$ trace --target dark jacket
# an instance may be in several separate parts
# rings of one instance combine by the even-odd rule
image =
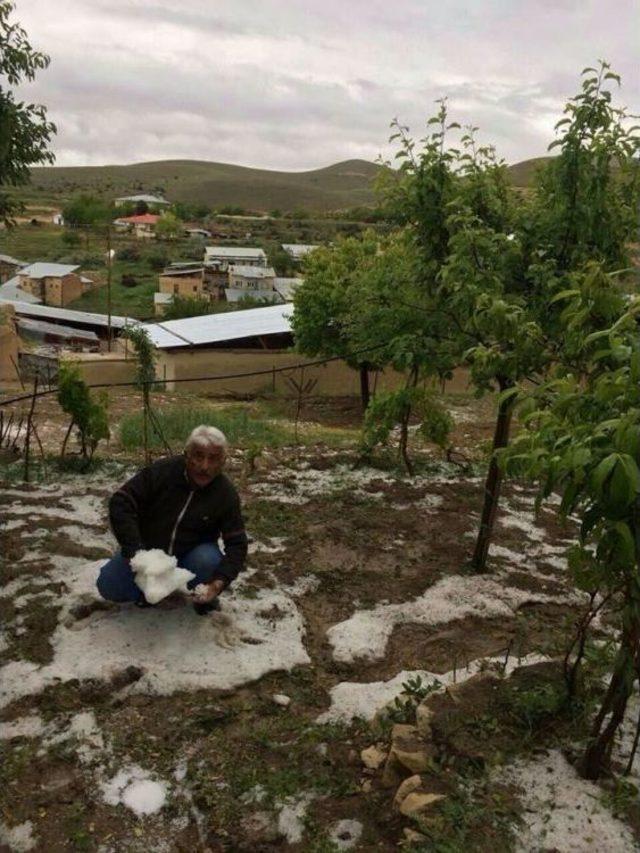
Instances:
[[[244,567],[247,551],[247,539],[242,518],[239,497],[232,482],[221,472],[207,487],[199,488],[192,485],[187,476],[184,457],[180,456],[160,460],[144,468],[128,481],[111,497],[109,508],[111,525],[124,557],[130,559],[138,549],[159,548],[180,558],[198,545],[209,542],[216,543],[221,535],[224,543],[224,557],[212,579],[222,579],[227,586]]]

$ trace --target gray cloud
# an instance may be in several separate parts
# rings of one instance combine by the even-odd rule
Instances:
[[[58,0],[53,15],[50,0],[21,0],[17,15],[35,46],[51,54],[51,67],[24,89],[24,96],[46,103],[59,129],[54,148],[60,165],[114,163],[190,157],[289,170],[313,168],[351,157],[373,158],[387,152],[388,123],[396,115],[419,136],[438,96],[448,95],[452,119],[481,126],[481,134],[510,162],[543,154],[566,99],[579,87],[579,71],[602,55],[624,76],[621,101],[637,108],[639,97],[633,40],[635,8],[634,0],[618,0],[614,14],[597,0],[499,0],[432,2],[421,0],[350,0],[307,0],[301,4],[283,0],[219,0],[213,5],[200,0]]]

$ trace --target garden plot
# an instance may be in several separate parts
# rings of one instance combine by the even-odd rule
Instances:
[[[0,839],[32,849],[63,850],[70,836],[90,850],[255,850],[270,844],[300,852],[312,849],[396,849],[401,832],[388,789],[363,784],[362,767],[351,755],[372,743],[367,723],[418,674],[426,683],[459,684],[487,666],[535,661],[537,637],[556,630],[552,620],[507,652],[527,613],[569,613],[580,599],[567,585],[563,553],[569,532],[556,529],[547,516],[532,518],[530,493],[511,488],[499,516],[499,543],[492,549],[493,573],[477,579],[460,572],[477,518],[481,485],[477,479],[450,476],[407,478],[372,469],[352,470],[337,456],[327,468],[314,468],[314,457],[301,453],[296,467],[289,457],[246,480],[231,470],[241,489],[253,540],[246,573],[223,598],[223,615],[201,619],[187,606],[170,601],[148,611],[126,606],[101,608],[96,601],[95,577],[114,544],[107,529],[106,498],[121,480],[72,479],[58,487],[12,488],[3,493],[8,582],[1,594],[5,645],[0,657],[4,709],[0,735],[9,757],[4,774],[13,817],[0,831]],[[264,798],[254,801],[246,796],[258,784],[264,785]],[[406,667],[396,650],[400,643],[412,659]],[[60,829],[48,836],[53,821]]]

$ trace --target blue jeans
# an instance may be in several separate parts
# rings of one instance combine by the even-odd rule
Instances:
[[[136,584],[129,560],[126,559],[118,552],[101,568],[97,581],[97,587],[100,594],[106,600],[118,602],[135,602],[144,600],[144,594]],[[197,576],[186,584],[189,589],[193,589],[197,584],[210,582],[216,568],[220,565],[223,555],[218,546],[212,543],[204,543],[197,546],[178,560],[179,566],[188,570]]]

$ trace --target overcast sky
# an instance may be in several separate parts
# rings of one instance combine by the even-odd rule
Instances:
[[[47,105],[59,131],[54,146],[58,165],[93,165],[175,158],[203,159],[284,170],[312,169],[350,158],[372,159],[388,153],[389,122],[396,116],[419,137],[438,97],[448,96],[451,119],[480,126],[482,140],[493,143],[508,163],[544,154],[566,99],[577,91],[581,69],[604,57],[624,79],[619,101],[640,113],[640,86],[637,69],[640,1],[636,0],[278,0],[19,0],[13,17],[26,28],[33,45],[51,55],[51,66],[20,93]]]

